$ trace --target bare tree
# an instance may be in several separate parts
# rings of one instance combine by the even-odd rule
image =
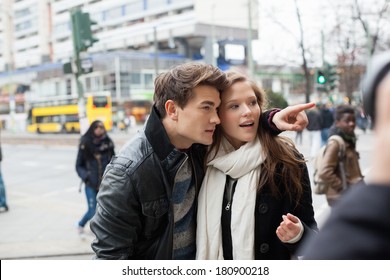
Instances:
[[[361,53],[363,47],[359,45],[359,41],[356,37],[356,21],[351,18],[350,22],[346,23],[345,16],[339,13],[343,10],[343,6],[338,5],[331,7],[335,16],[336,22],[328,37],[336,37],[336,43],[338,47],[337,58],[337,67],[339,78],[339,89],[345,92],[350,104],[353,98],[353,93],[357,88],[359,83],[360,75],[356,75],[359,53]],[[354,8],[352,4],[347,7],[352,11]]]
[[[301,60],[299,63],[302,69],[304,77],[305,85],[305,101],[310,103],[310,97],[312,86],[312,78],[308,64],[308,57],[310,53],[309,49],[306,46],[304,36],[304,30],[300,10],[298,5],[297,0],[294,0],[296,14],[299,27],[299,36],[295,36],[297,35],[291,29],[287,27],[272,15],[269,15],[273,22],[278,25],[281,29],[292,36],[296,42],[299,49],[300,56]],[[294,59],[293,64],[298,63]]]
[[[329,34],[329,38],[333,37],[336,41],[338,47],[337,56],[337,66],[339,77],[339,87],[340,91],[344,91],[350,103],[353,101],[353,93],[359,90],[360,80],[363,73],[367,57],[372,55],[379,47],[385,43],[388,36],[385,32],[384,23],[388,18],[389,4],[390,0],[378,1],[368,3],[364,8],[358,0],[354,0],[347,3],[339,3],[332,7],[332,12],[335,16],[336,22]]]
[[[300,65],[304,77],[305,97],[306,101],[309,101],[314,82],[313,77],[312,65],[320,63],[319,58],[316,62],[312,60],[318,58],[319,41],[316,35],[323,31],[325,35],[322,64],[325,60],[333,64],[337,63],[337,71],[339,75],[339,85],[338,90],[345,93],[351,103],[353,99],[353,94],[359,90],[360,80],[366,63],[367,57],[380,50],[388,49],[390,44],[390,29],[387,28],[390,22],[390,0],[346,0],[342,1],[336,0],[328,0],[322,4],[324,16],[317,18],[322,23],[322,27],[318,27],[318,20],[316,24],[305,22],[307,14],[302,13],[304,10],[303,1],[294,0],[293,5],[295,5],[295,17],[297,20],[297,28],[284,25],[284,18],[277,18],[278,11],[275,10],[268,14],[266,18],[269,18],[283,30],[285,34],[289,34],[296,41],[296,47],[292,52],[299,50],[299,57],[292,62]],[[295,57],[291,56],[283,58],[287,63],[292,61]],[[316,27],[321,29],[310,33]],[[314,34],[314,36],[310,36],[307,34]],[[313,46],[317,46],[316,50]]]
[[[381,24],[383,20],[389,17],[390,5],[390,0],[385,0],[380,7],[380,3],[372,6],[379,8],[375,11],[370,13],[363,12],[358,0],[354,0],[354,9],[356,13],[356,18],[361,24],[363,30],[367,39],[367,50],[370,56],[373,55],[377,48],[378,42],[380,39]],[[366,18],[367,15],[374,15],[376,19],[373,29],[369,27],[369,22]],[[375,21],[370,21],[371,24]]]
[[[300,10],[298,5],[297,0],[294,0],[296,11],[297,18],[299,25],[300,36],[299,41],[299,46],[301,54],[302,60],[302,64],[301,66],[303,70],[305,79],[305,98],[306,102],[310,102],[311,86],[311,81],[312,81],[309,68],[308,69],[308,64],[307,62],[305,44],[303,27],[302,23]]]

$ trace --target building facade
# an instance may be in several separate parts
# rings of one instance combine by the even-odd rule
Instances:
[[[257,0],[244,0],[230,1],[228,6],[224,0],[119,0],[115,1],[105,0],[0,0],[1,8],[0,35],[0,87],[4,96],[0,98],[0,107],[6,108],[8,102],[9,113],[17,108],[28,108],[28,104],[16,106],[22,101],[13,89],[21,84],[27,89],[23,99],[25,103],[46,96],[59,96],[68,95],[77,96],[77,89],[74,75],[62,73],[62,64],[73,60],[74,55],[72,38],[71,9],[81,8],[83,12],[88,12],[90,16],[97,24],[93,26],[93,33],[98,40],[82,57],[92,62],[93,72],[83,75],[81,79],[86,92],[110,90],[115,104],[119,106],[133,100],[149,98],[153,89],[153,81],[156,75],[176,64],[191,60],[200,60],[212,64],[218,64],[222,68],[229,64],[245,64],[248,38],[257,39]]]

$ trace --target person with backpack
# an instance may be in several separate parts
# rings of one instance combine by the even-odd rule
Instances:
[[[335,111],[335,120],[329,131],[329,139],[323,155],[321,170],[317,170],[319,181],[320,179],[327,188],[324,190],[329,206],[333,206],[334,204],[348,187],[357,183],[363,179],[359,163],[359,155],[356,149],[356,144],[357,138],[354,132],[356,124],[355,112],[354,108],[348,105],[339,105]],[[337,138],[331,136],[339,136],[345,144],[345,153],[339,153],[343,146],[341,142],[336,140]]]
[[[375,134],[375,140],[372,155],[372,167],[370,173],[369,184],[355,187],[346,193],[333,209],[331,214],[321,229],[319,233],[303,246],[302,254],[305,260],[363,260],[365,264],[369,260],[386,260],[380,263],[384,271],[383,276],[388,272],[386,264],[390,258],[390,220],[388,214],[390,210],[390,174],[389,170],[390,162],[390,116],[389,112],[390,100],[390,51],[374,55],[367,67],[367,72],[362,84],[364,110],[373,121]],[[351,270],[344,269],[341,271],[346,272]],[[378,270],[374,270],[378,276]],[[356,271],[361,272],[357,267]]]
[[[107,134],[106,130],[102,121],[98,120],[92,122],[89,128],[81,138],[76,163],[76,170],[80,178],[85,184],[85,190],[87,201],[88,209],[81,219],[78,223],[78,233],[82,236],[84,233],[84,228],[87,222],[92,218],[95,213],[96,207],[96,199],[100,184],[106,167],[114,153],[114,144],[110,137]]]

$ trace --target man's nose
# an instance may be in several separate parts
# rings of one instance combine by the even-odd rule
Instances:
[[[221,124],[219,123],[221,122],[219,117],[217,111],[215,111],[211,119],[211,123]]]

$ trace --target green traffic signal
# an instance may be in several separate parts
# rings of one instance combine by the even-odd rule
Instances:
[[[316,74],[316,81],[318,86],[318,90],[329,92],[335,89],[337,86],[338,77],[337,68],[328,63],[325,63],[321,68],[317,69]]]
[[[98,41],[93,35],[91,28],[92,25],[96,25],[97,23],[90,19],[89,13],[83,13],[80,9],[76,9],[71,12],[72,28],[73,37],[74,45],[76,52],[81,52],[85,51],[95,43]]]
[[[337,86],[336,84],[338,79],[338,75],[336,69],[334,67],[330,67],[332,68],[329,68],[328,72],[329,88],[331,90],[333,90]]]
[[[322,71],[318,71],[317,74],[317,83],[323,85],[321,84],[325,84],[327,80],[324,73]]]

